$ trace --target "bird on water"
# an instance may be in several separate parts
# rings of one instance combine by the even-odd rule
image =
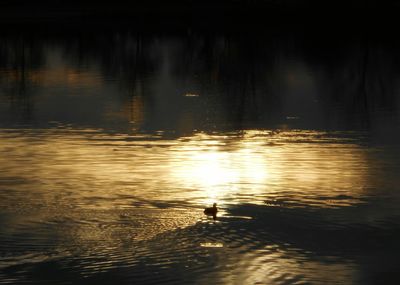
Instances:
[[[213,216],[213,218],[215,221],[218,210],[216,202],[215,204],[214,202],[213,207],[211,207],[205,208],[204,213],[204,214],[209,216]]]

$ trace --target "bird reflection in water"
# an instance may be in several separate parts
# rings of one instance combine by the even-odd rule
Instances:
[[[218,207],[217,209],[217,204],[215,203],[214,202],[213,207],[211,207],[205,208],[204,213],[204,214],[208,216],[212,216],[215,221],[217,217]]]

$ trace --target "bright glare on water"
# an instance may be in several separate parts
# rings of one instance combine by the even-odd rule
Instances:
[[[361,266],[379,266],[379,239],[386,242],[393,226],[397,227],[399,194],[396,190],[398,149],[382,149],[363,145],[359,134],[306,131],[284,131],[278,132],[253,130],[215,134],[199,133],[184,137],[170,138],[161,132],[150,136],[138,135],[108,134],[96,130],[58,129],[3,129],[0,133],[1,197],[1,235],[3,254],[1,261],[3,282],[27,280],[42,282],[61,279],[65,281],[86,278],[92,282],[103,276],[121,275],[128,280],[139,278],[156,283],[179,274],[180,278],[196,278],[199,282],[211,277],[219,283],[318,282],[353,283]],[[203,215],[203,208],[218,203],[220,210],[216,222]],[[41,270],[41,266],[49,266],[55,273],[45,277],[32,276],[32,267]],[[364,258],[375,263],[366,265],[358,263]]]

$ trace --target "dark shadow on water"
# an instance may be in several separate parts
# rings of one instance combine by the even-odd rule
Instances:
[[[7,34],[3,35],[0,45],[0,117],[2,126],[16,126],[20,125],[47,126],[52,122],[80,127],[96,127],[108,129],[119,129],[126,132],[131,130],[148,132],[161,130],[188,133],[198,130],[212,131],[260,128],[282,128],[344,130],[367,130],[397,138],[399,117],[399,103],[398,96],[400,55],[397,48],[399,44],[393,33],[383,34],[376,31],[366,32],[362,30],[346,34],[323,34],[310,30],[279,29],[255,30],[251,33],[191,32],[167,33],[144,33],[126,30],[83,32],[71,31],[59,34],[55,31]]]

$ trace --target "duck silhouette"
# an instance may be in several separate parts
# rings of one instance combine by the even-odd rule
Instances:
[[[213,216],[213,219],[216,220],[216,216],[218,211],[217,204],[215,203],[214,202],[213,207],[211,207],[205,208],[204,213],[205,215],[209,216]]]

